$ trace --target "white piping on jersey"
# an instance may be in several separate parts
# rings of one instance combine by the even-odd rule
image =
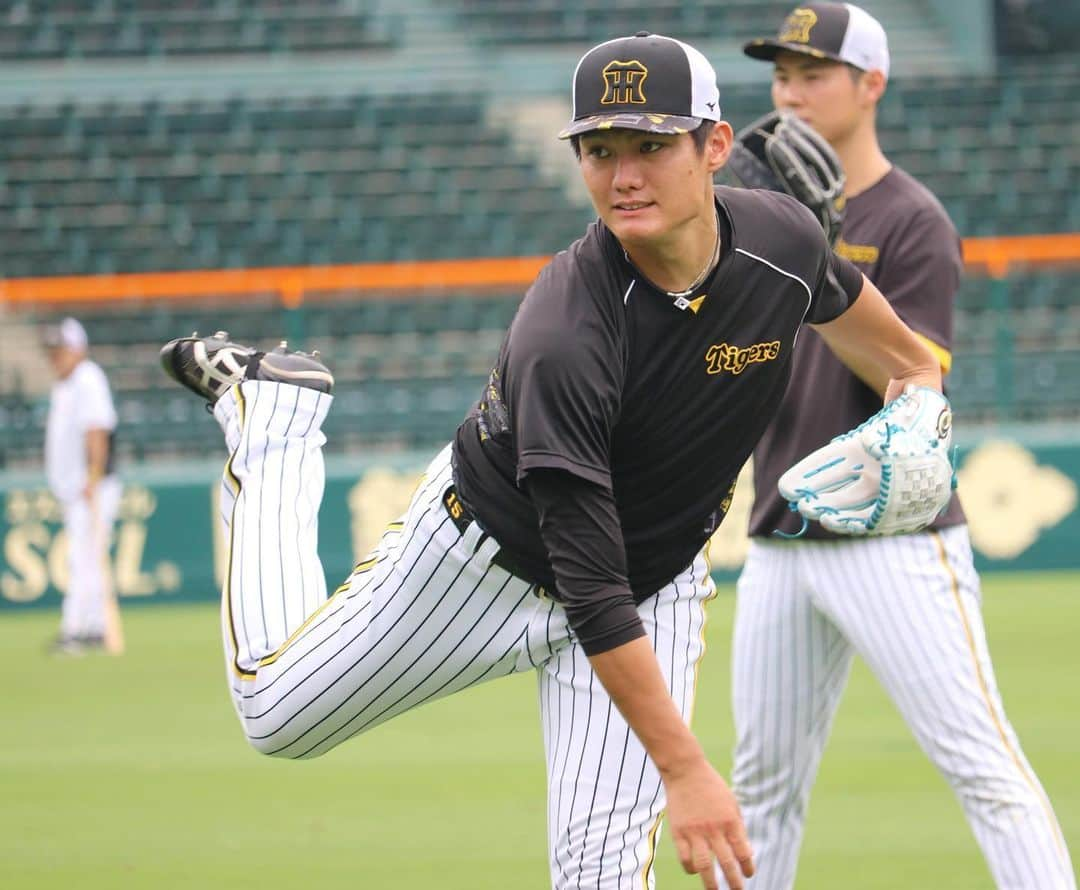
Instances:
[[[796,281],[806,290],[808,297],[807,305],[800,320],[800,330],[812,303],[813,295],[812,289],[804,280],[793,274],[782,269],[761,257],[751,253],[741,248],[736,247],[735,252],[740,253],[769,267],[784,276],[792,279]],[[797,342],[798,331],[796,331],[792,346]]]
[[[630,284],[625,293],[623,298],[624,306],[628,305],[630,294],[634,287],[636,283],[636,279],[633,279]]]

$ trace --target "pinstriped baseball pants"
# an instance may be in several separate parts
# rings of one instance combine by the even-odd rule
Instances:
[[[860,654],[888,692],[927,756],[950,783],[961,804],[998,888],[1013,890],[1075,890],[1076,884],[1064,839],[1049,802],[1006,717],[994,676],[981,615],[981,594],[965,525],[934,532],[850,541],[753,542],[738,584],[733,653],[733,702],[737,739],[733,780],[755,853],[758,873],[747,885],[754,890],[785,890],[792,887],[810,792],[854,654]]]
[[[529,670],[536,671],[547,763],[549,855],[552,886],[557,889],[642,890],[653,887],[653,857],[665,800],[658,773],[594,675],[585,654],[571,636],[562,607],[491,562],[499,545],[474,523],[461,532],[447,513],[442,498],[452,482],[449,446],[432,461],[403,519],[391,525],[378,545],[329,598],[317,550],[317,516],[324,483],[321,424],[333,399],[306,388],[247,380],[221,397],[213,410],[225,433],[230,456],[223,475],[221,506],[229,555],[222,601],[222,621],[228,677],[236,710],[250,743],[262,753],[293,758],[313,757],[412,708],[493,678]],[[688,569],[638,608],[676,704],[689,721],[704,643],[705,603],[715,592],[703,554]]]

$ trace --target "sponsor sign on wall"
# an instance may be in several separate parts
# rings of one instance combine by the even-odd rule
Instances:
[[[1010,439],[984,441],[960,453],[958,479],[979,571],[1080,569],[1080,444],[1026,446]],[[109,555],[117,594],[124,602],[213,599],[218,596],[228,556],[219,518],[217,470],[202,463],[166,474],[151,470],[129,473]],[[425,456],[401,456],[385,462],[329,461],[327,468],[326,491],[320,515],[320,554],[331,591],[370,550],[388,523],[402,515],[424,469]],[[67,543],[59,506],[38,477],[0,477],[0,609],[57,604],[68,586]],[[747,551],[746,528],[752,496],[749,466],[743,471],[729,513],[713,539],[709,554],[718,581],[735,578]]]

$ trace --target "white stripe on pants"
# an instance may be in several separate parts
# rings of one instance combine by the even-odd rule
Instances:
[[[570,636],[563,608],[491,562],[499,545],[473,523],[462,533],[449,517],[442,498],[452,483],[449,446],[434,459],[401,522],[392,525],[376,548],[329,599],[317,551],[317,516],[324,483],[321,425],[332,399],[309,389],[249,380],[224,395],[214,407],[231,455],[223,477],[221,507],[230,549],[222,607],[226,659],[234,701],[248,740],[262,753],[295,758],[313,757],[416,706],[495,677],[536,668],[549,772],[549,846],[553,885],[560,890],[583,887],[613,890],[650,888],[653,848],[664,803],[659,777],[591,671],[587,658]],[[678,707],[689,720],[698,661],[703,651],[704,602],[715,593],[703,556],[639,609]]]
[[[98,484],[93,507],[85,497],[63,503],[63,515],[68,547],[68,585],[62,605],[60,633],[63,638],[103,636],[105,626],[104,601],[106,586],[112,582],[106,573],[110,571],[108,555],[109,546],[122,495],[122,485],[117,478],[111,476],[103,479]]]
[[[994,677],[981,616],[980,589],[965,526],[934,532],[850,541],[753,542],[739,582],[733,649],[733,701],[737,738],[733,777],[759,870],[747,887],[756,890],[784,890],[793,886],[808,798],[854,653],[861,655],[893,700],[926,754],[949,782],[958,797],[998,887],[1010,890],[1075,890],[1076,885],[1063,837],[1047,798],[1006,717]]]

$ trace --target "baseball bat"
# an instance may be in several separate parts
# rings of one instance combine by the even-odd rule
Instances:
[[[102,581],[102,592],[104,623],[103,639],[105,651],[112,655],[123,655],[125,645],[122,624],[112,579],[112,573],[108,555],[108,538],[100,520],[96,492],[91,500],[91,510],[94,544],[99,558]]]

